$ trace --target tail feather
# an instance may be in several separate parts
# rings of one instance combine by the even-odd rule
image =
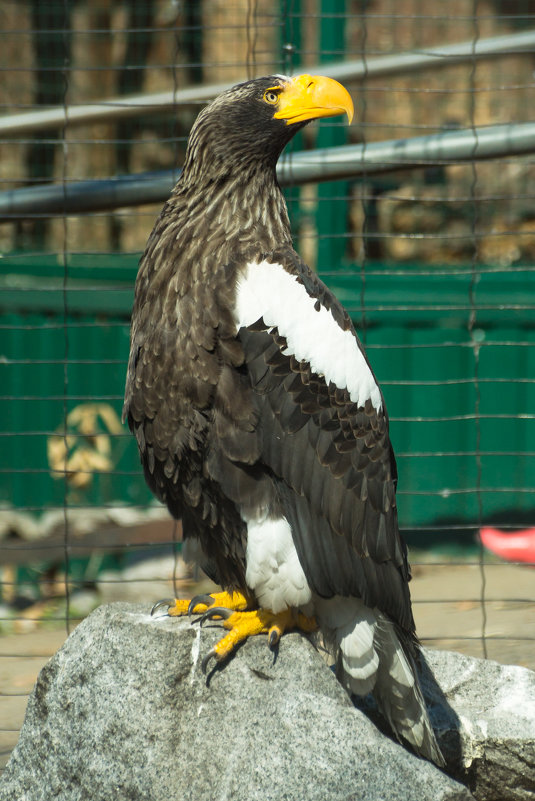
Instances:
[[[336,597],[331,599],[319,599],[315,605],[321,629],[327,646],[337,660],[337,676],[345,688],[351,693],[358,695],[365,695],[372,690],[375,684],[379,660],[374,644],[374,637],[377,620],[375,614],[358,599]]]
[[[391,621],[379,613],[375,641],[379,656],[379,664],[374,692],[379,708],[388,721],[397,738],[406,740],[417,753],[429,759],[442,768],[446,764],[430,722],[427,709],[418,678],[414,658],[412,654],[413,644],[403,633],[399,632]]]
[[[360,695],[366,694],[372,690],[375,683],[376,675],[379,665],[379,657],[374,646],[375,620],[363,618],[356,621],[352,621],[341,630],[337,628],[336,635],[336,642],[337,650],[340,656],[339,663],[339,671],[343,683],[347,684],[349,689],[354,693]],[[373,613],[366,617],[371,618]],[[347,682],[343,681],[347,676]]]
[[[358,696],[372,692],[377,702],[379,709],[390,725],[396,737],[409,743],[415,752],[442,767],[445,763],[432,728],[418,679],[413,653],[416,646],[409,636],[398,630],[389,618],[377,610],[371,610],[358,599],[334,598],[322,599],[316,607],[319,621],[326,641],[337,658],[337,674],[348,691]]]

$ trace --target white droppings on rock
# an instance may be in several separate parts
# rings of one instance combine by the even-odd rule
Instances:
[[[192,644],[191,651],[191,655],[192,665],[190,675],[190,684],[193,684],[195,677],[196,668],[198,661],[200,652],[201,636],[201,631],[200,626],[197,626],[195,636]]]

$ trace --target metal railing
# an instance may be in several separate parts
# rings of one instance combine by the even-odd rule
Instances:
[[[533,57],[535,48],[535,29],[521,33],[499,36],[453,44],[433,49],[429,52],[413,51],[372,58],[351,60],[343,62],[308,66],[306,70],[312,74],[321,73],[340,81],[352,81],[447,67],[477,60],[523,54]],[[169,110],[179,105],[206,103],[229,87],[230,83],[222,83],[176,89],[158,93],[113,98],[88,104],[62,106],[0,117],[0,137],[9,137],[62,127],[123,119],[157,111]]]
[[[535,123],[516,123],[457,130],[419,137],[306,151],[284,156],[279,161],[277,173],[280,184],[284,186],[354,178],[406,169],[425,168],[434,165],[467,162],[535,153]],[[43,217],[67,214],[72,215],[163,202],[168,198],[180,172],[179,170],[167,170],[106,179],[100,179],[40,185],[0,192],[0,222],[11,222],[38,216]]]

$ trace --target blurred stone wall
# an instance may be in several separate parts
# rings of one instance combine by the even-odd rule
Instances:
[[[357,202],[352,205],[352,222],[354,233],[364,230],[366,207],[375,200],[380,253],[384,260],[436,263],[470,263],[472,259],[504,266],[520,260],[535,260],[535,214],[529,187],[534,185],[535,169],[532,157],[423,170],[354,187]],[[532,120],[534,57],[522,55],[499,58],[396,77],[366,79],[360,86],[355,85],[357,130],[362,140],[370,142],[431,134],[450,128],[465,128],[512,122],[526,122]],[[477,2],[477,21],[472,18],[474,3],[461,0],[428,4],[414,0],[381,0],[368,5],[366,17],[355,15],[348,23],[347,58],[358,57],[365,50],[367,58],[414,49],[424,52],[438,46],[515,33],[530,25],[517,14],[535,10],[534,3]],[[354,239],[354,256],[362,257],[362,238]],[[510,16],[509,20],[503,16],[504,9]]]
[[[280,49],[282,23],[279,5],[267,0],[156,0],[149,2],[70,2],[70,32],[64,40],[69,49],[57,88],[67,107],[139,92],[156,92],[203,82],[232,82],[289,66]],[[462,262],[474,258],[503,265],[535,257],[535,221],[528,193],[535,176],[530,158],[473,165],[455,165],[353,185],[350,222],[354,232],[353,257],[364,256],[362,234],[373,203],[379,258],[433,263]],[[353,141],[373,141],[422,135],[453,127],[527,121],[532,114],[533,58],[522,55],[397,77],[367,79],[350,86],[356,101],[356,122],[352,130]],[[120,124],[113,122],[81,127],[67,126],[56,137],[46,130],[34,137],[0,141],[0,179],[2,190],[41,180],[71,181],[180,166],[187,136],[198,109],[178,106],[173,114],[147,114]],[[349,0],[345,42],[340,42],[340,57],[368,59],[387,54],[504,34],[523,29],[518,17],[503,18],[503,3],[478,1],[476,22],[472,17],[474,3],[464,0],[425,4],[420,0],[374,0],[365,6],[358,0]],[[5,252],[13,249],[138,252],[142,249],[159,208],[152,206],[50,221],[0,226],[0,248]],[[0,6],[0,113],[8,114],[30,109],[53,72],[40,70],[35,43],[46,34],[35,27],[38,0],[28,3],[5,2]],[[318,0],[302,0],[302,50],[293,57],[305,66],[320,61]],[[54,0],[56,28],[65,4]],[[302,192],[313,205],[314,191]]]

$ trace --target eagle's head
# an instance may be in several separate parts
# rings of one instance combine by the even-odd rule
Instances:
[[[274,168],[282,150],[299,129],[312,120],[346,113],[351,122],[353,115],[353,103],[347,90],[335,80],[325,77],[305,74],[293,78],[277,75],[259,78],[239,84],[223,93],[201,111],[191,131],[184,169],[186,173],[190,170],[197,174],[201,170],[204,175],[232,171],[250,165],[255,167],[262,165]]]

